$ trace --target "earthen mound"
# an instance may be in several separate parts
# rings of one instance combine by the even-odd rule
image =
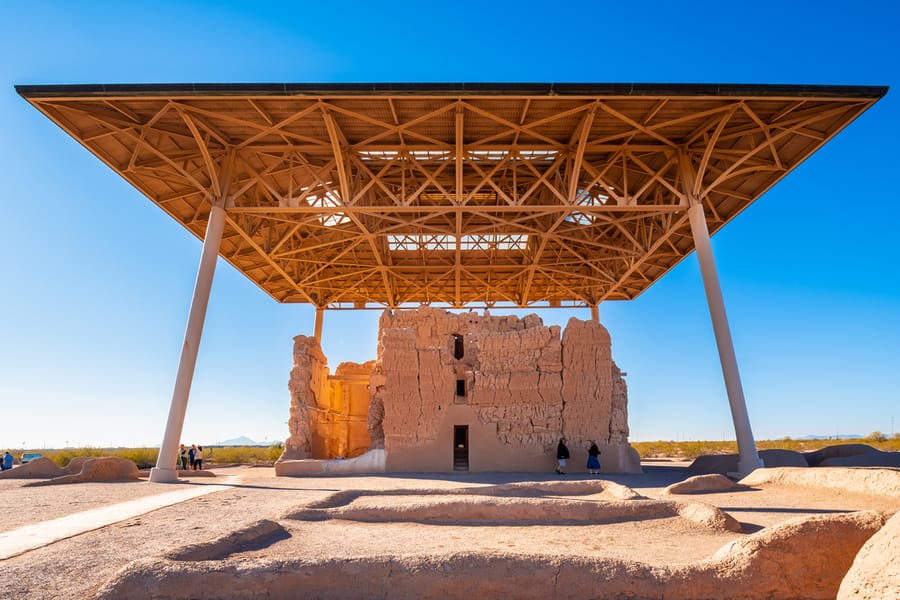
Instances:
[[[189,469],[187,470],[178,469],[177,472],[178,477],[194,478],[198,477],[202,478],[207,477],[216,477],[215,473],[209,470],[193,470]]]
[[[900,452],[883,452],[876,449],[873,452],[851,456],[828,458],[823,460],[819,466],[828,467],[879,467],[900,468]]]
[[[718,491],[731,491],[742,488],[730,479],[720,474],[708,474],[695,476],[669,486],[663,490],[663,494],[681,494],[702,493]]]
[[[521,482],[479,487],[471,487],[448,490],[452,493],[468,495],[499,495],[503,496],[524,495],[530,496],[539,495],[571,495],[606,494],[621,499],[626,500],[642,498],[642,496],[629,487],[607,480],[595,480],[591,481],[560,481],[538,482]],[[447,494],[447,489],[442,492]]]
[[[871,446],[864,444],[839,444],[825,447],[815,451],[802,453],[809,466],[818,466],[825,460],[835,458],[844,458],[868,455],[879,451]]]
[[[23,479],[57,477],[66,473],[66,470],[59,467],[51,460],[46,457],[42,457],[6,471],[0,472],[0,479]]]
[[[369,496],[360,499],[347,506],[328,508],[304,508],[286,515],[289,519],[317,521],[328,519],[337,519],[372,523],[397,522],[489,524],[512,523],[545,524],[599,523],[663,518],[679,516],[704,527],[720,531],[740,532],[741,526],[734,518],[709,505],[658,500],[597,501],[593,500],[473,496],[437,495],[423,497],[414,496],[384,498]]]
[[[399,490],[367,490],[363,489],[347,490],[333,493],[321,499],[308,503],[306,508],[328,508],[347,505],[358,498],[369,496],[433,496],[437,495],[446,496],[454,495],[469,496],[562,496],[585,495],[605,495],[613,499],[628,500],[644,498],[629,487],[607,480],[584,481],[525,482],[461,488],[415,488]]]
[[[88,461],[93,460],[97,457],[85,456],[77,456],[70,459],[68,463],[64,469],[67,474],[75,474],[80,473],[84,465]]]
[[[763,484],[799,485],[889,497],[900,498],[900,470],[877,468],[865,468],[855,469],[820,467],[815,469],[795,468],[757,469],[738,483],[748,486],[757,486]]]
[[[865,541],[889,519],[886,513],[870,511],[796,519],[727,545],[709,559],[692,564],[663,567],[610,558],[463,553],[417,556],[305,559],[229,559],[214,561],[141,560],[130,564],[99,590],[97,598],[105,600],[138,596],[169,599],[192,598],[294,598],[301,588],[305,597],[321,598],[438,598],[507,597],[543,599],[557,597],[610,599],[615,598],[664,598],[668,600],[727,597],[738,600],[806,598],[811,599],[834,599],[842,578]]]
[[[307,521],[337,519],[366,522],[402,521],[406,522],[494,524],[505,523],[554,524],[571,523],[592,523],[663,518],[678,516],[708,529],[737,532],[742,530],[737,520],[717,508],[704,504],[642,498],[630,488],[613,482],[599,480],[563,482],[526,482],[452,489],[430,488],[395,490],[346,490],[309,503],[302,509],[288,513],[284,518]]]
[[[77,473],[59,476],[52,479],[28,483],[26,486],[36,486],[51,485],[97,481],[113,481],[138,479],[139,473],[137,466],[133,461],[117,457],[102,457],[98,458],[89,458],[80,462],[81,468]]]
[[[762,598],[833,598],[844,575],[848,570],[856,554],[869,537],[881,528],[890,515],[879,511],[862,511],[848,514],[833,514],[793,519],[749,537],[728,544],[707,560],[699,564],[698,575],[703,574],[697,597]],[[740,593],[730,587],[727,593],[720,587],[718,593],[712,580],[720,578],[742,581]],[[751,594],[745,586],[755,589]]]
[[[708,504],[697,502],[675,502],[674,507],[677,514],[682,518],[714,531],[742,532],[742,525],[732,516],[716,507]]]
[[[738,454],[723,454],[719,455],[704,455],[696,458],[688,468],[689,472],[702,473],[716,473],[724,475],[738,471]],[[766,467],[807,467],[808,463],[802,454],[794,451],[778,449],[770,449],[768,450],[760,450],[758,454]]]
[[[874,535],[862,546],[849,571],[841,583],[837,598],[839,600],[877,600],[889,598],[900,598],[900,524],[900,512],[898,512]]]

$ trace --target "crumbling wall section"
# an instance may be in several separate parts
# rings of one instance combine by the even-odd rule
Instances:
[[[573,317],[569,319],[562,337],[562,367],[563,427],[566,437],[578,445],[592,440],[602,444],[610,443],[610,428],[613,386],[611,343],[608,331],[599,322],[583,321]]]
[[[627,390],[627,383],[625,379],[626,373],[621,371],[614,361],[612,363],[612,390],[609,439],[609,444],[627,444],[629,435],[627,401],[628,403]]]
[[[346,362],[339,365],[334,375],[330,375],[327,360],[314,337],[300,335],[294,338],[293,355],[293,366],[288,384],[291,398],[289,421],[289,436],[285,443],[285,450],[281,459],[327,458],[356,456],[366,451],[370,445],[367,427],[367,415],[370,403],[368,387],[370,375],[374,367],[374,360],[362,364]]]
[[[498,438],[511,445],[554,445],[560,429],[561,351],[559,327],[546,327],[536,314],[520,319],[513,315],[495,317],[486,312],[453,313],[424,306],[416,310],[385,311],[380,320],[379,358],[372,381],[374,391],[369,424],[374,440],[378,438],[379,416],[384,434],[384,447],[390,451],[435,441],[447,407],[452,404],[477,405],[480,423],[497,425]]]
[[[324,399],[328,392],[328,372],[327,361],[318,342],[311,336],[298,335],[294,338],[293,353],[293,367],[291,371],[288,386],[291,398],[289,421],[289,436],[285,443],[285,449],[281,459],[297,459],[310,458],[312,454],[312,414],[319,410],[320,403],[325,403]]]
[[[561,371],[561,348],[559,326],[546,327],[540,322],[529,319],[529,327],[501,332],[483,332],[475,335],[473,341],[477,356],[477,364],[473,365],[473,386],[470,403],[479,407],[478,413],[481,424],[496,424],[498,439],[509,445],[548,447],[556,443],[561,429],[562,388]]]
[[[383,428],[385,448],[414,446],[417,439],[417,430],[422,411],[419,386],[419,360],[416,348],[416,331],[408,328],[390,328],[380,330],[380,370],[384,378],[384,384],[379,392],[380,399],[383,404]]]

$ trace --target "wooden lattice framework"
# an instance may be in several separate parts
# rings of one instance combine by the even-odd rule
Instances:
[[[439,306],[581,306],[636,297],[694,249],[687,213],[688,197],[702,201],[710,233],[718,230],[881,97],[887,88],[818,86],[415,84],[343,84],[18,86],[21,95],[201,240],[212,205],[225,206],[227,219],[219,254],[278,302],[308,302],[319,308],[393,307],[423,303]]]

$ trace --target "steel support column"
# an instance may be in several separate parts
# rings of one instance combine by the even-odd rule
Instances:
[[[600,323],[599,312],[599,304],[593,304],[590,306],[591,314],[591,320],[596,323]]]
[[[315,312],[314,333],[314,337],[317,343],[321,348],[321,341],[323,322],[324,308],[317,307]]]
[[[758,454],[749,419],[723,298],[711,248],[709,233],[702,203],[690,197],[691,205],[688,212],[693,239],[698,258],[722,368],[739,450],[738,472],[743,475],[764,466]]]
[[[213,206],[210,213],[206,231],[185,334],[183,346],[167,423],[156,466],[151,470],[149,478],[150,482],[172,482],[177,481],[176,459],[179,442],[183,427],[189,395],[210,294],[219,248],[225,223],[226,212],[223,207]]]

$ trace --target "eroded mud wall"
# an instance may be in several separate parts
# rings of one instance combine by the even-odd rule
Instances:
[[[285,449],[282,459],[353,457],[363,453],[370,447],[370,441],[367,426],[370,398],[368,388],[369,376],[374,366],[374,360],[364,364],[346,363],[339,365],[334,375],[330,375],[327,360],[315,338],[301,335],[294,338],[293,358],[294,362],[288,386],[291,396],[289,427],[290,437],[286,440]]]
[[[458,314],[423,307],[413,311],[386,312],[381,319],[379,358],[372,384],[383,428],[388,470],[453,470],[459,440],[455,428],[466,428],[468,470],[542,470],[550,467],[560,435],[567,436],[574,461],[580,461],[591,441],[614,450],[606,453],[610,471],[639,469],[635,453],[627,446],[627,389],[622,375],[612,359],[609,333],[601,324],[572,318],[563,333],[557,326],[545,326],[537,315],[496,317],[471,312]]]
[[[325,458],[358,455],[363,441],[372,449],[386,449],[387,471],[450,471],[462,467],[471,471],[532,471],[550,469],[554,462],[556,445],[561,435],[567,437],[574,462],[581,462],[590,442],[597,442],[604,451],[604,470],[629,472],[640,468],[636,454],[627,444],[627,389],[623,375],[612,359],[609,333],[601,324],[571,318],[563,332],[558,326],[545,326],[538,315],[494,317],[487,313],[455,313],[422,307],[416,310],[385,311],[380,320],[377,360],[361,365],[343,365],[330,377],[324,357],[314,339],[299,335],[295,340],[295,364],[291,380],[291,433],[284,458]]]

